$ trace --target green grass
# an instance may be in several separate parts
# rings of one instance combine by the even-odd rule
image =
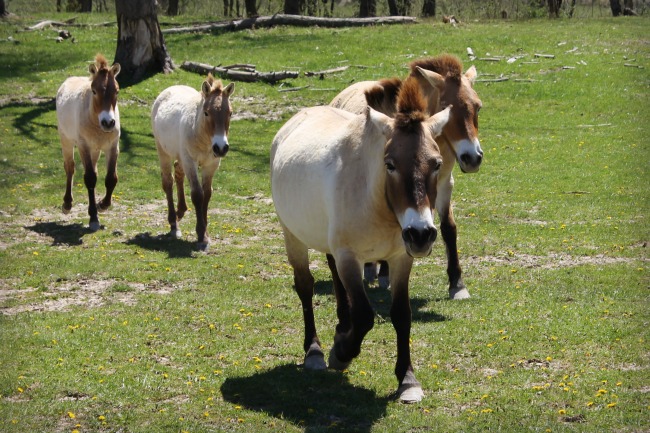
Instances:
[[[0,423],[6,432],[139,432],[288,431],[292,432],[547,431],[646,431],[650,428],[648,302],[649,133],[650,42],[647,18],[499,23],[473,23],[454,28],[427,21],[413,26],[339,30],[279,28],[215,35],[181,35],[165,37],[174,62],[189,60],[213,64],[254,63],[259,71],[320,70],[348,64],[349,70],[320,79],[304,77],[284,82],[282,89],[310,86],[296,92],[279,92],[280,85],[237,83],[233,103],[235,113],[249,116],[231,123],[231,151],[215,176],[209,230],[214,241],[208,253],[196,252],[192,212],[180,223],[185,237],[175,243],[158,236],[169,231],[148,112],[159,91],[178,82],[199,87],[203,77],[180,70],[122,89],[120,99],[123,130],[114,208],[99,216],[104,230],[87,233],[87,201],[79,164],[75,181],[73,214],[64,217],[60,211],[65,182],[52,97],[68,75],[83,75],[97,51],[114,56],[116,28],[72,28],[77,44],[55,44],[52,31],[22,32],[39,18],[0,24],[0,41],[10,36],[20,43],[0,42],[0,309]],[[270,197],[268,157],[271,140],[284,121],[303,106],[327,103],[352,81],[405,75],[409,60],[448,51],[465,59],[468,45],[480,57],[505,56],[500,62],[475,61],[480,81],[506,75],[510,81],[475,84],[481,98],[480,137],[486,158],[479,174],[457,174],[453,200],[458,225],[461,262],[472,300],[448,302],[443,244],[437,244],[431,257],[417,262],[412,275],[412,357],[427,397],[417,405],[402,405],[389,399],[394,389],[395,334],[389,319],[390,294],[375,287],[368,289],[378,319],[347,373],[308,373],[295,366],[302,361],[302,316]],[[332,342],[336,309],[325,259],[314,252],[317,327],[327,350]],[[93,14],[88,22],[108,21],[112,16]],[[554,54],[555,59],[533,58],[535,53]],[[525,56],[510,65],[504,59]]]

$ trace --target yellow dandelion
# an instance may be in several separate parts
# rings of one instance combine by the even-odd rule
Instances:
[[[566,414],[566,410],[562,409],[561,409],[557,412],[561,415],[565,415]]]
[[[72,412],[67,412],[67,416],[71,419],[75,419],[76,417],[74,413]]]
[[[616,406],[617,404],[616,402],[612,402],[608,404],[607,403],[607,408],[612,408]]]
[[[23,388],[19,387],[16,389],[20,392],[18,393],[22,393],[24,392]]]
[[[99,415],[101,416],[98,416],[98,420],[101,421],[107,420],[105,419],[107,418],[103,415]]]
[[[590,401],[585,404],[587,405],[585,406],[590,407],[594,405],[594,402],[592,401]]]

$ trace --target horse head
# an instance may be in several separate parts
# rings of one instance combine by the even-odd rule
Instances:
[[[211,139],[212,149],[215,157],[221,157],[225,156],[229,149],[228,134],[229,130],[230,120],[232,113],[229,97],[234,91],[235,83],[231,83],[224,88],[221,81],[215,79],[210,73],[202,85],[202,93],[203,103],[202,107],[203,115],[203,132],[207,134]]]
[[[91,75],[92,105],[92,110],[98,117],[98,122],[101,128],[105,132],[112,132],[119,124],[119,120],[116,115],[117,97],[119,90],[119,86],[116,80],[121,68],[119,63],[115,63],[109,68],[106,58],[102,55],[98,54],[95,59],[94,63],[89,65],[89,71]]]

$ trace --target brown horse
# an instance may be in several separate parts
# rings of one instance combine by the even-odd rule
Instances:
[[[95,231],[100,228],[97,212],[108,209],[111,205],[112,194],[118,180],[116,166],[119,152],[120,120],[117,99],[119,88],[116,78],[120,71],[120,65],[116,63],[109,67],[104,55],[98,54],[94,63],[89,66],[90,77],[71,77],[65,80],[58,90],[56,98],[56,112],[66,175],[66,189],[62,208],[64,213],[69,213],[72,206],[72,183],[75,170],[74,148],[77,147],[84,169],[84,181],[88,192],[89,202],[90,230]],[[106,194],[97,206],[94,189],[97,181],[97,162],[102,151],[107,155],[107,172],[105,180]]]
[[[152,126],[159,158],[162,180],[162,187],[166,195],[168,207],[168,219],[173,237],[178,238],[182,235],[177,225],[187,210],[184,189],[184,177],[187,176],[190,184],[191,198],[196,214],[196,229],[199,250],[206,250],[210,241],[207,231],[207,216],[208,206],[212,193],[212,179],[220,164],[221,158],[225,156],[229,149],[228,133],[232,112],[229,97],[234,92],[234,82],[225,87],[210,74],[203,83],[200,92],[188,86],[176,85],[163,90],[154,103],[152,111]],[[176,184],[178,201],[178,209],[174,210],[173,189],[174,180]],[[198,171],[201,167],[201,181]],[[172,177],[172,165],[175,169]]]
[[[436,177],[443,163],[435,139],[449,119],[449,108],[429,118],[424,113],[425,104],[416,81],[408,78],[400,90],[395,119],[368,108],[360,115],[327,106],[303,109],[289,120],[275,136],[271,151],[271,174],[272,196],[283,231],[288,259],[294,271],[295,288],[301,300],[305,327],[305,369],[325,369],[326,365],[315,325],[312,303],[314,280],[309,268],[308,248],[326,253],[332,275],[337,304],[338,321],[334,345],[330,351],[329,368],[343,370],[360,353],[361,343],[374,324],[374,314],[364,288],[362,266],[366,261],[385,260],[390,264],[390,279],[392,294],[391,319],[397,335],[397,358],[395,373],[399,383],[397,393],[402,402],[420,401],[424,395],[420,384],[416,379],[411,361],[409,343],[411,316],[409,297],[409,277],[414,257],[423,257],[430,254],[437,232],[433,223],[432,207],[436,199]]]
[[[452,119],[445,127],[441,136],[437,139],[443,159],[443,165],[438,175],[437,186],[438,191],[435,208],[440,218],[440,226],[447,253],[448,262],[449,294],[452,299],[461,299],[468,298],[469,294],[462,280],[462,274],[457,251],[457,230],[451,206],[451,198],[454,182],[452,173],[456,161],[462,172],[469,173],[478,171],[483,159],[483,154],[478,137],[478,113],[482,104],[472,85],[476,77],[476,70],[473,65],[463,74],[460,59],[450,55],[442,55],[437,57],[417,60],[410,64],[410,78],[417,80],[427,103],[426,113],[431,114],[437,113],[446,106],[452,105]],[[367,105],[390,116],[395,116],[397,109],[397,96],[402,85],[402,80],[395,78],[378,81],[367,81],[357,83],[345,89],[334,98],[330,105],[356,113],[361,113]],[[380,285],[387,286],[387,268],[383,265],[380,274]],[[372,278],[372,271],[366,273]],[[371,265],[371,269],[375,269],[375,265]]]

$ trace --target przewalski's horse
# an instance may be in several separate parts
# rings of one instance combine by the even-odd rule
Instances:
[[[312,303],[314,280],[309,268],[308,247],[326,253],[336,295],[338,320],[334,345],[330,351],[329,368],[344,370],[359,353],[362,341],[374,324],[374,313],[364,289],[362,266],[364,262],[382,259],[389,263],[392,295],[391,319],[397,335],[397,361],[395,371],[399,384],[397,394],[402,402],[420,401],[424,394],[415,376],[411,362],[409,344],[411,317],[408,282],[414,257],[424,257],[430,253],[437,233],[433,221],[432,209],[436,196],[435,180],[443,161],[435,139],[449,119],[449,109],[427,118],[424,112],[425,104],[414,79],[403,84],[398,100],[398,112],[393,119],[370,108],[358,115],[328,106],[303,109],[289,120],[275,136],[271,151],[271,180],[273,201],[283,230],[288,259],[294,271],[295,288],[301,301],[305,327],[305,369],[325,369],[326,365],[316,329]]]
[[[232,112],[229,98],[234,90],[234,82],[225,87],[210,74],[202,84],[201,93],[188,86],[180,85],[172,86],[162,91],[155,101],[152,110],[152,127],[159,157],[162,180],[162,187],[166,195],[168,207],[168,219],[173,237],[178,238],[182,235],[177,225],[187,210],[184,189],[184,177],[187,176],[190,184],[191,198],[196,214],[196,229],[199,250],[207,249],[210,240],[207,231],[207,216],[208,206],[212,193],[212,178],[229,149],[228,133]],[[174,210],[173,187],[176,181],[178,208]],[[199,166],[201,170],[201,180],[198,172]],[[172,176],[172,165],[175,171]]]
[[[58,90],[56,98],[56,109],[59,135],[61,140],[66,176],[66,188],[62,208],[64,213],[69,213],[73,205],[72,184],[75,169],[74,148],[77,147],[84,169],[84,182],[88,191],[89,203],[88,211],[90,218],[89,227],[93,232],[100,229],[97,212],[110,208],[113,191],[118,181],[116,166],[119,152],[120,120],[117,99],[119,88],[116,78],[120,71],[120,65],[116,63],[109,67],[106,58],[98,53],[93,64],[89,65],[90,78],[84,77],[71,77],[65,80]],[[106,156],[107,171],[105,181],[106,192],[104,198],[97,205],[95,195],[95,188],[97,180],[97,162],[102,151]]]
[[[417,80],[427,102],[427,114],[433,114],[452,104],[452,120],[445,127],[441,136],[437,139],[443,159],[443,165],[438,176],[435,208],[440,218],[440,226],[447,253],[448,262],[449,294],[452,299],[464,299],[470,296],[462,280],[462,274],[457,251],[457,230],[451,206],[451,198],[454,182],[452,171],[455,160],[463,172],[470,173],[478,171],[484,155],[478,138],[478,114],[482,103],[472,86],[476,77],[476,70],[473,65],[463,74],[461,61],[452,55],[442,55],[437,57],[417,60],[410,64],[410,77]],[[395,116],[397,95],[402,84],[401,79],[393,78],[379,81],[366,81],[357,83],[345,89],[334,98],[330,105],[356,113],[361,113],[367,105],[390,116]],[[383,265],[380,276],[380,285],[387,285],[386,279],[387,269]],[[369,274],[372,279],[376,267],[371,264]]]

